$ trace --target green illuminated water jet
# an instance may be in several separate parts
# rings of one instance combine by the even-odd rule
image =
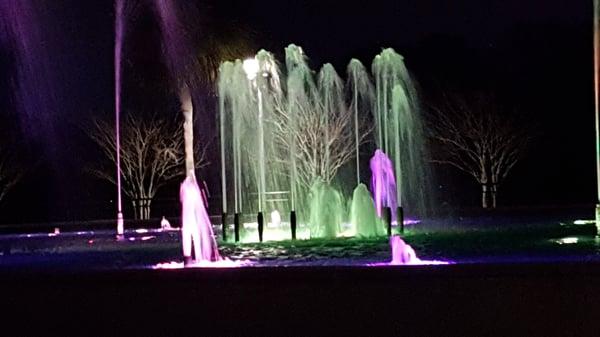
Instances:
[[[425,171],[416,93],[401,56],[390,49],[386,49],[374,59],[372,67],[373,80],[364,66],[357,59],[352,59],[346,70],[348,78],[345,84],[331,64],[324,64],[317,73],[311,69],[302,48],[291,44],[285,50],[285,67],[282,71],[271,53],[261,50],[253,59],[224,62],[220,68],[218,84],[222,171],[223,211],[227,212],[227,204],[233,205],[233,211],[251,220],[259,211],[266,215],[277,210],[282,216],[282,224],[286,223],[290,211],[298,211],[298,222],[302,226],[310,228],[310,237],[333,237],[339,235],[342,222],[351,219],[357,234],[365,236],[383,235],[381,221],[372,217],[373,203],[365,186],[361,186],[361,147],[367,142],[373,124],[375,131],[375,143],[392,160],[399,187],[396,197],[415,215],[422,210],[424,191]],[[353,161],[357,180],[340,179],[339,170],[350,169]],[[351,198],[340,191],[351,191],[357,186],[349,215],[343,200]]]

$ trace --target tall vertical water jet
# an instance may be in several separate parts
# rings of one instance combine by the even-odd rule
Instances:
[[[370,167],[372,176],[371,183],[371,190],[374,196],[374,201],[377,213],[380,218],[383,214],[382,213],[383,207],[389,207],[394,211],[398,205],[396,197],[397,195],[397,188],[394,171],[394,167],[391,161],[381,150],[377,149],[370,161]],[[395,215],[392,211],[392,219],[395,220]]]
[[[182,243],[183,253],[186,264],[190,264],[193,260],[197,263],[215,261],[221,261],[209,216],[204,206],[203,198],[193,172],[190,172],[181,185],[180,190],[180,198],[182,209],[181,222]],[[192,246],[193,248],[193,258],[192,259]]]
[[[315,88],[311,76],[311,71],[306,62],[306,57],[300,47],[292,44],[285,48],[287,77],[287,109],[288,123],[290,130],[296,130],[297,126],[297,115],[303,111],[307,105],[311,104]],[[290,211],[296,211],[298,173],[297,170],[296,154],[297,140],[293,132],[288,133],[290,171]]]
[[[321,152],[324,153],[324,163],[321,165],[322,171],[320,176],[328,183],[333,179],[333,172],[331,164],[332,159],[331,146],[331,138],[338,135],[330,135],[330,121],[335,120],[335,116],[343,114],[343,110],[347,109],[344,98],[344,86],[343,82],[336,72],[334,68],[331,64],[327,63],[321,69],[318,76],[318,89],[320,101],[319,107],[321,112],[324,133]]]
[[[422,193],[423,173],[420,125],[414,89],[400,56],[390,49],[377,56],[374,62],[375,86],[365,68],[358,60],[352,60],[347,68],[348,80],[344,83],[330,64],[325,64],[316,75],[307,64],[307,59],[301,48],[291,44],[285,51],[286,78],[281,87],[277,64],[270,53],[261,50],[253,60],[254,68],[249,79],[241,61],[222,63],[219,73],[219,96],[222,173],[222,191],[234,190],[233,199],[237,213],[254,214],[259,210],[284,212],[299,207],[305,224],[320,227],[311,231],[311,236],[328,235],[337,230],[323,229],[336,221],[314,222],[328,217],[321,214],[332,214],[331,210],[345,208],[325,204],[322,194],[331,195],[333,199],[344,198],[331,185],[341,183],[342,190],[348,190],[355,182],[337,181],[336,172],[355,158],[356,184],[360,182],[360,146],[369,134],[371,116],[375,120],[377,143],[385,152],[380,151],[389,165],[378,167],[375,176],[384,177],[376,185],[390,192],[378,192],[375,202],[394,208],[398,199],[407,203],[416,212],[420,196],[411,194]],[[396,179],[402,183],[403,194],[396,189]]]
[[[59,147],[54,127],[53,119],[59,110],[58,103],[58,94],[59,88],[55,82],[57,67],[52,64],[52,42],[50,28],[44,28],[45,21],[43,5],[30,0],[2,0],[0,4],[0,40],[12,64],[14,72],[11,79],[15,105],[15,109],[19,114],[19,121],[27,139],[45,144],[53,160],[55,150]]]
[[[290,171],[290,190],[291,210],[296,210],[296,205],[298,202],[303,203],[306,195],[308,182],[303,185],[298,182],[300,181],[297,160],[305,160],[298,150],[298,142],[302,141],[299,137],[297,130],[302,127],[302,114],[306,114],[309,111],[317,109],[317,103],[319,99],[319,95],[316,84],[313,78],[313,72],[308,65],[308,60],[301,47],[291,44],[285,48],[285,61],[287,73],[287,114],[282,114],[284,121],[287,122],[288,136]]]
[[[193,145],[193,116],[194,112],[192,98],[192,92],[196,83],[196,79],[195,64],[196,60],[191,43],[186,37],[188,33],[179,20],[178,2],[167,0],[155,0],[155,7],[158,13],[160,23],[165,56],[170,73],[180,101],[180,108],[184,118],[183,126],[184,130],[185,164],[187,175],[195,169]]]
[[[350,107],[353,113],[354,119],[354,124],[356,172],[356,184],[360,185],[360,146],[362,142],[362,135],[361,128],[365,128],[363,124],[367,124],[366,117],[374,108],[373,102],[375,97],[374,88],[369,75],[366,69],[360,61],[356,59],[352,59],[347,68],[348,81],[347,86],[350,91],[351,100]]]
[[[224,164],[224,175],[233,178],[228,181],[224,179],[225,191],[229,187],[234,190],[233,200],[236,213],[245,213],[270,212],[277,209],[280,213],[289,209],[280,195],[289,185],[286,163],[289,153],[282,154],[276,146],[274,116],[282,100],[281,87],[278,67],[271,53],[260,51],[255,58],[244,61],[226,62],[221,65],[219,73],[219,101],[221,120],[220,124],[223,158],[230,161],[232,165]]]
[[[426,211],[425,194],[425,180],[428,173],[424,159],[423,129],[420,118],[416,90],[412,80],[404,63],[403,57],[389,47],[375,57],[372,66],[372,72],[375,80],[376,92],[376,101],[374,113],[376,128],[376,144],[393,162],[397,186],[396,197],[399,207],[407,207],[411,213],[421,215]],[[394,220],[396,217],[396,209],[392,209]]]
[[[226,118],[228,117],[225,113],[225,102],[222,98],[225,93],[225,89],[231,86],[230,82],[231,80],[231,73],[233,70],[233,63],[229,62],[224,62],[219,68],[218,88],[219,106],[219,127],[220,150],[221,162],[221,182],[222,204],[222,210],[223,214],[227,214],[228,210],[228,199],[227,176],[226,172],[227,158],[226,154],[227,154],[225,143],[225,127],[227,124]],[[238,210],[237,205],[234,206],[236,214]],[[233,198],[237,199],[237,195]]]
[[[117,186],[117,234],[123,235],[124,227],[122,210],[121,189],[120,144],[120,111],[121,103],[121,68],[122,48],[124,28],[124,17],[123,13],[124,5],[124,0],[116,0],[115,8],[116,12],[115,17],[115,43],[114,47],[115,95],[115,122],[116,144],[116,164]]]

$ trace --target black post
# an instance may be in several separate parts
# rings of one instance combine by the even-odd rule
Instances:
[[[296,233],[297,227],[296,216],[296,212],[292,210],[290,213],[290,220],[291,234],[292,240],[296,240]]]
[[[221,219],[222,221],[222,237],[224,242],[226,242],[227,238],[227,213],[223,211]]]
[[[392,217],[391,208],[389,207],[384,207],[383,211],[384,213],[384,220],[386,224],[387,228],[387,232],[388,236],[391,236],[392,234]]]
[[[263,212],[261,211],[262,212],[258,212],[257,219],[258,225],[258,229],[259,241],[261,242],[263,241],[263,237],[264,221]]]
[[[234,216],[234,234],[235,242],[239,242],[240,240],[240,215],[239,213],[235,213]]]
[[[400,229],[400,233],[403,234],[404,232],[404,216],[403,207],[401,206],[400,205],[397,209],[397,223]]]

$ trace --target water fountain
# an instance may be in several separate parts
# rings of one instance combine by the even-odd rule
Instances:
[[[180,190],[180,197],[182,209],[181,225],[183,253],[186,263],[191,262],[192,258],[192,245],[194,249],[194,259],[196,262],[207,261],[217,261],[221,259],[214,236],[210,219],[206,210],[204,204],[200,190],[193,173],[191,173],[185,179],[181,185]]]
[[[413,248],[402,240],[400,236],[396,235],[390,236],[390,243],[392,251],[392,261],[389,263],[393,265],[408,264],[418,264],[421,260],[417,257],[415,252]]]
[[[372,173],[371,188],[378,217],[383,217],[383,208],[388,207],[393,210],[397,208],[397,189],[393,165],[390,159],[378,148],[370,161],[370,168]],[[395,220],[395,214],[392,212],[392,220]]]
[[[377,215],[373,199],[365,184],[360,184],[354,189],[350,211],[350,218],[352,226],[355,230],[355,234],[360,237],[372,237],[385,235],[385,227]]]
[[[375,139],[377,147],[392,160],[396,182],[395,196],[398,207],[392,207],[392,219],[403,218],[403,209],[408,208],[411,213],[422,215],[426,210],[426,181],[428,174],[424,159],[425,157],[422,130],[416,90],[404,63],[403,57],[392,49],[388,47],[375,57],[372,66],[372,71],[375,82],[376,93],[374,113],[375,125]]]
[[[336,181],[337,171],[355,158],[356,185],[360,184],[360,148],[369,133],[369,119],[374,118],[376,127],[376,142],[380,149],[379,153],[387,158],[387,167],[377,167],[376,179],[386,179],[372,186],[380,189],[373,192],[379,216],[383,205],[391,207],[394,221],[397,207],[404,201],[414,214],[423,210],[424,169],[420,125],[414,89],[401,57],[391,49],[384,50],[373,62],[374,86],[365,67],[354,58],[347,67],[348,81],[344,83],[331,64],[325,64],[316,75],[310,68],[302,48],[292,44],[285,49],[285,73],[281,72],[271,53],[261,50],[254,59],[223,62],[219,72],[219,100],[223,204],[223,211],[227,213],[227,204],[233,204],[235,213],[249,215],[277,210],[281,215],[299,209],[300,221],[316,229],[321,225],[311,223],[320,212],[313,207],[331,207],[314,202],[312,199],[333,188],[333,184],[345,185],[351,182]],[[333,234],[328,231],[316,230],[320,233]]]
[[[309,206],[309,214],[310,232],[311,238],[335,238],[341,231],[341,226],[344,214],[344,205],[342,195],[330,185],[322,181],[318,181],[313,184],[306,200],[310,200]]]
[[[361,129],[363,128],[368,115],[373,111],[373,105],[375,98],[374,88],[369,75],[366,69],[360,61],[356,59],[352,59],[349,64],[347,70],[348,81],[347,86],[347,91],[350,91],[351,99],[350,107],[353,113],[354,121],[354,137],[356,168],[356,184],[359,185],[361,181],[360,160]]]
[[[121,154],[120,147],[120,134],[121,82],[121,67],[122,49],[124,29],[124,0],[116,0],[115,29],[114,65],[115,78],[115,131],[116,155],[117,209],[117,234],[121,236],[124,234],[124,223],[122,210],[121,187],[121,175],[120,158]]]
[[[256,214],[260,212],[269,213],[276,209],[285,210],[278,207],[277,193],[285,188],[289,183],[277,151],[274,131],[273,116],[276,112],[277,102],[281,101],[280,94],[279,71],[271,54],[265,51],[260,51],[255,58],[244,61],[226,62],[220,66],[219,86],[221,137],[223,141],[221,150],[222,160],[222,187],[224,191],[233,191],[233,203],[235,213]],[[224,198],[224,211],[228,199]]]

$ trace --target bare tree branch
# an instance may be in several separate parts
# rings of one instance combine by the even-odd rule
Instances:
[[[136,217],[147,219],[150,215],[150,203],[156,194],[157,190],[173,179],[184,174],[184,158],[183,131],[181,127],[173,121],[155,118],[144,119],[138,116],[129,115],[125,120],[121,129],[121,172],[124,192],[134,203],[136,210]],[[92,128],[88,135],[97,144],[111,165],[98,165],[88,171],[99,178],[116,184],[115,166],[116,162],[116,142],[113,125],[105,120],[95,119],[92,123]],[[198,169],[207,165],[205,155],[206,147],[196,146],[195,162]]]
[[[525,128],[509,115],[499,110],[492,96],[482,94],[467,99],[458,95],[443,95],[442,105],[431,107],[432,119],[430,126],[431,137],[439,147],[438,155],[431,162],[450,165],[474,177],[481,186],[483,191],[482,202],[483,207],[488,207],[488,192],[491,199],[491,207],[495,207],[497,190],[527,148],[531,139]]]

